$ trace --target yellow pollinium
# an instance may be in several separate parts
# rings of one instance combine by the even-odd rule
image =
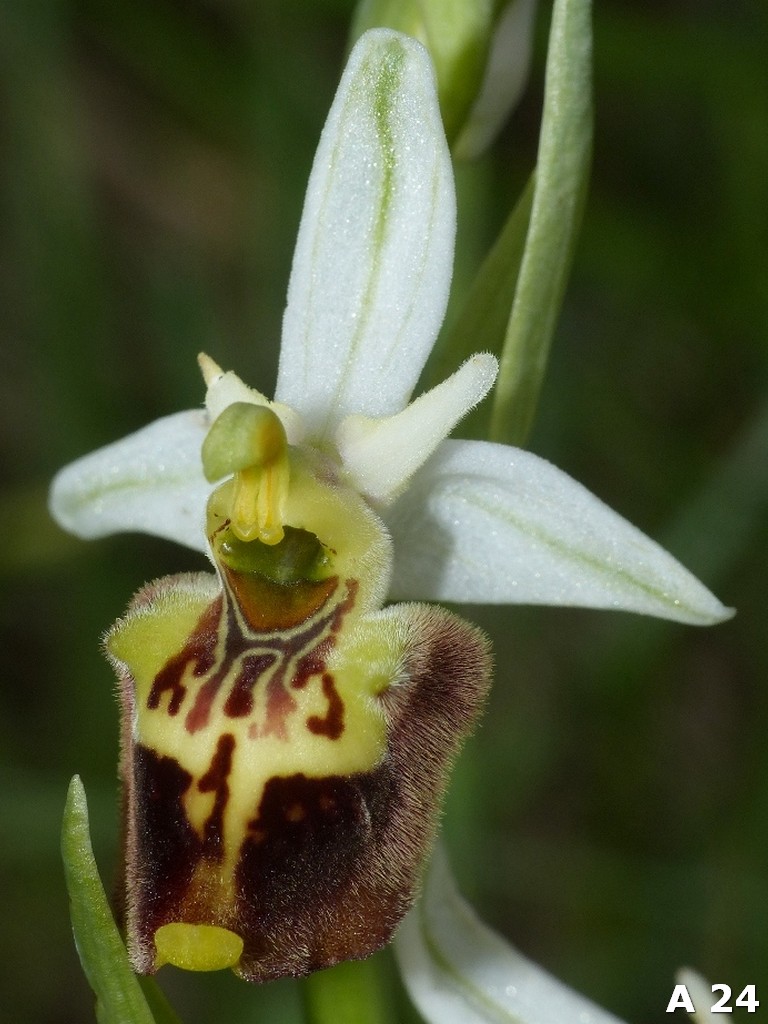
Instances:
[[[235,474],[234,498],[231,513],[231,527],[234,534],[242,541],[258,540],[267,545],[275,545],[283,539],[284,533],[283,525],[285,501],[289,483],[289,465],[286,457],[263,469],[249,468]]]
[[[226,408],[214,422],[204,442],[202,452],[203,467],[207,479],[212,482],[230,474],[234,475],[233,499],[229,513],[231,529],[237,538],[245,542],[256,540],[268,545],[275,545],[284,538],[284,514],[290,479],[287,437],[280,418],[267,406],[244,402],[236,402]]]
[[[186,970],[195,971],[214,971],[236,966],[241,957],[243,949],[243,940],[236,934],[228,929],[211,925],[174,922],[162,926],[155,931],[156,964],[158,968],[166,964],[170,964]]]

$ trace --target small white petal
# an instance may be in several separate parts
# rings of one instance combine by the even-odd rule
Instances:
[[[713,624],[732,615],[699,581],[663,549],[560,470],[530,452],[487,442],[446,441],[413,480],[410,488],[384,515],[394,540],[395,564],[391,594],[394,598],[444,600],[460,602],[546,604],[627,610],[695,624]]]
[[[201,446],[210,422],[204,411],[190,410],[159,419],[136,433],[81,458],[62,469],[55,477],[50,491],[50,510],[55,520],[65,529],[85,539],[95,538],[118,532],[137,531],[170,539],[204,553],[207,549],[205,530],[205,505],[212,487],[202,475]]]
[[[405,985],[420,1014],[433,1024],[618,1024],[618,1018],[598,1007],[524,957],[481,921],[457,890],[444,854],[438,848],[428,870],[421,900],[402,922],[395,941],[395,952]]]
[[[301,412],[314,438],[327,437],[342,418],[354,413],[372,416],[392,415],[406,405],[443,320],[451,276],[455,225],[455,205],[451,163],[442,128],[432,67],[426,50],[413,39],[387,30],[375,30],[362,36],[351,55],[323,131],[310,179],[295,253],[284,320],[276,398]]]
[[[376,420],[361,416],[351,416],[342,421],[336,435],[336,443],[351,484],[362,494],[377,503],[387,503],[398,495],[415,472],[432,454],[438,445],[467,413],[484,398],[492,386],[498,371],[498,362],[491,354],[478,354],[468,360],[449,378],[420,397],[394,416]]]

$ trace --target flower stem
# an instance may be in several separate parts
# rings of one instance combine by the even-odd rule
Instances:
[[[341,963],[330,969],[312,974],[302,981],[302,995],[308,1024],[394,1024],[394,1018],[381,969],[381,958],[376,956],[367,960]]]
[[[532,422],[578,234],[590,168],[592,135],[592,55],[591,0],[554,0],[548,55],[543,115],[530,220],[502,355],[491,417],[490,439],[523,446]]]

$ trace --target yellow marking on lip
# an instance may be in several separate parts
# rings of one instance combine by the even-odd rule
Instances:
[[[214,810],[216,798],[216,792],[200,792],[197,784],[200,778],[195,778],[187,791],[182,797],[182,803],[188,822],[196,832],[199,838],[203,838],[206,824],[209,820]]]

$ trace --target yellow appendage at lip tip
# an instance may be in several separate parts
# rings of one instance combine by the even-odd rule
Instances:
[[[221,927],[211,925],[174,922],[161,926],[155,933],[156,961],[157,969],[168,963],[185,970],[196,971],[212,971],[235,967],[239,961],[243,950],[243,941],[236,933]]]

